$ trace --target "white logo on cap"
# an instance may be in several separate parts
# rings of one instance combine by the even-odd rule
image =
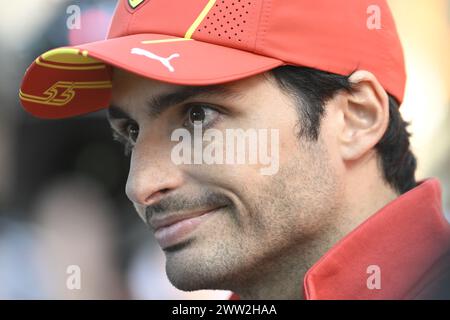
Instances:
[[[166,58],[157,55],[149,51],[139,48],[134,48],[130,50],[132,54],[141,55],[154,60],[160,61],[170,72],[174,72],[175,70],[171,64],[170,65],[170,60],[172,59],[181,56],[177,53],[175,53]]]

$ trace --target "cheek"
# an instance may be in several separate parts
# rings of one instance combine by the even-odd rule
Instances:
[[[277,175],[281,165],[292,163],[292,157],[298,153],[298,141],[294,133],[293,125],[284,127],[250,128],[249,127],[236,129],[242,133],[236,133],[235,129],[231,129],[222,130],[218,133],[221,138],[212,142],[204,141],[202,145],[202,165],[186,167],[190,171],[199,176],[209,176],[216,181],[229,181],[230,183],[247,184],[255,184],[261,179],[268,180],[264,177]],[[232,133],[228,136],[228,130]]]
[[[340,118],[336,117],[333,111],[332,104],[326,106],[327,112],[324,118],[322,119],[320,127],[319,141],[323,149],[326,151],[330,166],[331,166],[336,174],[340,176],[345,172],[346,167],[341,155],[342,147],[342,143],[339,139],[339,133],[341,129],[339,125]]]
[[[304,146],[297,146],[286,153],[278,174],[265,180],[260,180],[249,193],[254,206],[252,210],[255,216],[255,220],[259,225],[261,230],[265,232],[264,237],[273,242],[279,242],[279,245],[287,244],[291,242],[314,236],[326,227],[331,220],[338,190],[336,180],[336,175],[325,152],[318,145]]]

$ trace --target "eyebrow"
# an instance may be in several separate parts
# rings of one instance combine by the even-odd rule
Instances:
[[[149,115],[156,118],[170,107],[184,102],[189,99],[197,98],[218,97],[237,99],[242,98],[243,94],[231,88],[232,87],[221,85],[210,85],[208,86],[186,86],[172,92],[159,95],[160,96],[152,97],[147,103],[147,110]],[[108,109],[108,117],[112,119],[131,119],[131,116],[125,111],[117,105],[111,105]]]

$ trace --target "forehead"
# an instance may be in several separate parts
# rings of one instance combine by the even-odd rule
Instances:
[[[271,85],[275,90],[273,78],[268,74],[260,74],[243,79],[231,82],[206,86],[191,86],[172,84],[142,77],[138,75],[116,68],[113,73],[112,104],[117,106],[126,107],[133,103],[142,103],[151,101],[153,97],[157,97],[162,96],[176,92],[184,92],[186,96],[193,95],[203,95],[223,97],[238,98],[250,97],[256,93],[260,95],[262,91],[267,91]]]
[[[174,91],[182,86],[167,83],[147,78],[125,71],[121,69],[115,68],[113,72],[112,83],[112,105],[124,106],[129,105],[130,99],[137,100],[141,97],[150,97],[150,96]]]

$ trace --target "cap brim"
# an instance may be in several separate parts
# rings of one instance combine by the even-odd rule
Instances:
[[[263,72],[284,64],[282,61],[240,50],[195,40],[158,34],[139,34],[90,43],[73,47],[67,47],[51,50],[38,57],[28,69],[23,80],[19,96],[25,109],[39,118],[64,118],[100,110],[109,106],[112,86],[112,66],[149,78],[165,82],[182,85],[212,85],[237,80]]]

